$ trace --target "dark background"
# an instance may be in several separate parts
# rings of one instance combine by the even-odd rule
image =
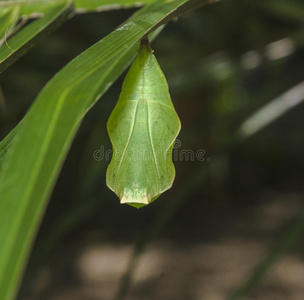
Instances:
[[[296,86],[304,81],[304,7],[302,1],[237,1],[228,0],[204,7],[174,22],[170,22],[152,44],[157,59],[167,78],[173,102],[181,120],[182,129],[178,137],[180,147],[174,150],[178,157],[175,161],[176,177],[173,187],[150,205],[139,210],[119,203],[119,199],[105,186],[106,159],[95,161],[92,154],[101,147],[106,151],[112,149],[106,130],[106,122],[119,96],[124,74],[86,115],[63,167],[41,226],[22,285],[19,300],[102,299],[227,299],[249,279],[254,269],[271,249],[289,248],[287,252],[277,261],[274,251],[270,256],[274,260],[270,272],[261,272],[257,278],[263,279],[259,286],[252,281],[252,288],[245,291],[246,299],[304,299],[304,271],[301,215],[303,210],[304,132],[304,91]],[[51,77],[76,56],[112,31],[136,10],[130,9],[107,12],[77,15],[39,43],[15,64],[0,75],[0,80],[5,106],[0,117],[1,139],[5,136],[24,115],[39,92]],[[299,103],[289,110],[283,108],[279,117],[253,134],[239,138],[240,127],[259,110],[265,110],[262,119],[251,119],[255,128],[271,118],[272,114],[282,107],[278,98],[285,94],[286,108],[294,99],[286,92],[293,88],[298,92],[295,96]],[[203,160],[193,159],[186,160],[181,154],[183,150],[190,150],[195,154],[204,149]]]

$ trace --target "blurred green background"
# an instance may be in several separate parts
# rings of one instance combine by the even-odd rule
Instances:
[[[102,299],[205,299],[210,300],[227,299],[241,287],[245,288],[245,299],[304,299],[304,245],[301,238],[301,223],[293,223],[300,218],[303,209],[304,135],[304,86],[304,4],[300,1],[278,1],[226,0],[204,7],[167,25],[152,44],[156,56],[167,78],[173,102],[182,122],[182,129],[173,153],[176,170],[176,177],[173,187],[152,204],[139,210],[119,203],[119,198],[105,186],[105,173],[109,161],[106,157],[96,160],[93,154],[110,151],[111,146],[106,130],[106,122],[118,98],[124,76],[119,79],[85,117],[59,177],[33,250],[19,296],[19,300]],[[76,56],[112,31],[136,10],[128,9],[107,12],[77,15],[39,43],[16,63],[0,75],[0,117],[1,139],[17,124],[47,81]],[[258,286],[252,280],[252,289],[247,290],[244,284],[254,268],[277,243],[278,248],[292,239],[292,234],[298,229],[296,240],[282,258],[275,263]],[[186,159],[187,152],[195,155]],[[280,242],[285,232],[286,238]]]

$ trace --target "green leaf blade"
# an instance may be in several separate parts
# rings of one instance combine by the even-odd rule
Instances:
[[[75,0],[75,9],[76,13],[83,13],[97,11],[101,11],[126,8],[137,7],[155,2],[155,0],[102,0]]]
[[[163,19],[188,0],[175,0],[170,2],[161,1],[144,8],[115,31],[80,55],[70,63],[49,82],[37,98],[19,127],[13,142],[7,152],[0,175],[0,300],[12,300],[16,293],[25,264],[39,224],[46,207],[47,202],[65,157],[82,118],[89,109],[123,71],[134,56],[136,49],[136,43],[140,38],[159,25]]]
[[[171,100],[165,78],[148,44],[142,44],[137,57],[133,63],[125,79],[120,97],[108,121],[108,131],[113,147],[113,157],[107,171],[107,184],[118,196],[122,203],[135,203],[147,205],[162,193],[171,187],[175,176],[175,170],[172,161],[172,147],[181,127],[180,122]]]
[[[0,5],[0,46],[3,44],[6,37],[14,27],[16,24],[19,18],[20,7],[17,4],[16,6],[3,8]]]
[[[23,1],[19,0],[6,0],[4,1],[0,0],[0,10],[10,9],[14,8],[19,7],[20,11],[20,16],[24,18],[30,18],[41,17],[41,15],[46,13],[55,6],[59,4],[62,4],[66,2],[66,0],[34,0],[29,1],[27,0]]]
[[[26,52],[30,48],[34,45],[35,40],[40,39],[42,35],[50,32],[64,20],[71,11],[72,7],[70,1],[66,0],[48,6],[48,10],[43,16],[43,17],[34,21],[30,24],[19,31],[4,44],[0,48],[0,73],[2,72],[18,58]]]

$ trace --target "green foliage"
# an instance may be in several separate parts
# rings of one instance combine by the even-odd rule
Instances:
[[[0,230],[0,278],[0,299],[13,299],[37,229],[61,166],[82,118],[98,99],[110,86],[126,67],[134,55],[137,41],[146,34],[160,25],[163,20],[169,20],[171,12],[175,17],[177,8],[181,7],[180,13],[183,13],[182,6],[187,0],[159,1],[144,8],[106,37],[87,50],[61,70],[46,86],[41,92],[19,126],[16,134],[12,134],[12,138],[5,139],[1,145],[2,153],[2,166],[0,176],[0,191],[1,195],[0,210],[1,225]],[[46,13],[44,17],[24,29],[12,42],[8,39],[8,44],[16,48],[21,47],[39,33],[41,26],[47,26],[68,10],[69,3],[61,1]]]
[[[155,1],[153,0],[121,0],[117,1],[109,0],[75,0],[74,4],[76,12],[83,13],[83,12],[96,11],[102,11],[114,9],[127,8],[139,6],[149,4]]]
[[[17,23],[19,16],[19,8],[18,6],[2,8],[0,7],[0,46],[4,43],[6,38]]]
[[[180,122],[170,97],[167,83],[147,40],[143,39],[137,57],[133,63],[124,81],[120,97],[111,115],[107,125],[109,134],[113,145],[113,156],[107,172],[107,184],[118,196],[122,203],[127,203],[137,207],[149,204],[162,193],[171,187],[175,176],[175,172],[171,157],[173,145],[180,130]]]
[[[240,168],[241,178],[226,178],[229,155],[242,147],[248,156],[258,153],[270,164],[286,151],[286,145],[292,147],[296,133],[300,138],[296,139],[297,149],[301,149],[303,134],[281,129],[275,134],[264,133],[265,128],[303,101],[303,74],[301,56],[303,52],[303,4],[296,0],[287,2],[283,0],[259,1],[232,1],[228,0],[193,13],[190,18],[185,18],[169,27],[167,36],[160,35],[157,54],[166,71],[171,93],[184,97],[177,104],[185,125],[181,137],[184,144],[194,148],[203,144],[212,152],[212,164],[200,163],[184,169],[175,188],[169,191],[170,201],[160,201],[154,221],[145,222],[146,226],[140,233],[126,278],[126,285],[130,284],[137,254],[170,223],[178,211],[185,208],[191,216],[209,217],[208,207],[230,211],[232,205],[241,211],[242,205],[247,205],[252,212],[249,196],[254,192],[259,176],[249,177],[250,185],[245,198],[242,193],[240,203],[231,204],[234,200],[223,192],[226,182],[234,180],[244,193],[243,180],[252,173],[251,168]],[[48,82],[22,120],[0,143],[0,300],[12,300],[15,296],[38,228],[62,165],[84,116],[127,67],[135,55],[139,40],[150,33],[157,35],[159,26],[204,4],[217,1],[187,0],[158,1],[68,0],[0,1],[0,71],[3,71],[53,30],[75,14],[149,5],[138,12],[107,36],[73,60]],[[103,187],[106,165],[105,161],[99,164],[92,159],[92,152],[87,143],[84,147],[89,161],[77,161],[75,170],[81,174],[77,180],[76,196],[64,203],[64,194],[55,199],[55,213],[51,216],[50,227],[39,243],[34,256],[37,264],[59,239],[71,232],[85,219],[90,219],[98,207],[107,208],[107,189]],[[303,215],[299,220],[268,253],[241,285],[231,292],[231,299],[240,299],[249,293],[258,284],[273,265],[298,239],[303,231]],[[4,95],[7,88],[20,89],[21,99],[7,98],[12,101],[8,106],[15,106],[14,115],[5,129],[18,122],[25,112],[19,106],[27,107],[29,101],[23,91],[33,88],[27,81],[33,73],[38,78],[41,74],[34,69],[42,60],[37,59],[25,73],[23,62],[15,65],[14,77],[10,77],[10,68],[1,76]],[[100,135],[100,129],[104,127],[113,103],[104,101],[102,108],[94,108],[90,113],[90,138],[103,144],[107,142],[106,132]],[[110,32],[106,19],[102,17],[97,21],[72,29],[81,31],[74,41],[77,46],[95,30],[95,37]],[[154,174],[149,184],[152,191],[147,202],[171,185],[174,174],[173,164],[170,160],[166,166],[168,171],[166,184],[159,189],[152,186],[160,179]],[[138,170],[142,173],[146,170],[139,165],[128,164],[132,172],[123,172],[122,191]],[[245,146],[244,141],[261,132],[267,136],[261,139],[261,151],[256,144]],[[121,214],[122,224],[127,224],[135,231],[133,221],[128,214]],[[0,88],[0,118],[6,114],[4,98]],[[74,47],[66,48],[59,34],[54,41],[62,47],[60,51],[67,52]],[[165,149],[171,154],[170,146],[178,131],[176,126],[176,134],[168,137]],[[273,52],[272,49],[286,49],[286,43],[291,54],[278,58],[285,51]],[[145,213],[153,211],[153,206],[135,216],[145,218]],[[111,198],[109,203],[125,213],[128,208],[118,208]],[[116,182],[109,184],[117,194],[124,194],[116,190]],[[302,154],[298,153],[297,164],[296,168],[300,167]],[[122,284],[120,294],[126,293],[127,288]],[[270,152],[264,154],[270,140]],[[201,229],[196,227],[192,233],[197,234]],[[181,228],[184,221],[179,218],[178,223]],[[218,184],[219,178],[224,178],[222,185]],[[143,135],[139,141],[148,141]],[[186,225],[187,234],[191,232]],[[284,176],[289,171],[284,169]]]
[[[54,27],[59,25],[68,15],[71,11],[71,5],[69,1],[61,1],[47,6],[47,10],[41,18],[36,20],[21,30],[4,44],[0,49],[0,73],[2,72],[20,56],[27,50],[35,44],[33,43],[42,36],[46,31],[50,32]],[[37,14],[40,10],[36,11]]]

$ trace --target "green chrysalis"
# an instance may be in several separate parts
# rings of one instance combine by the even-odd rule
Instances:
[[[164,75],[151,49],[147,39],[142,39],[138,54],[126,76],[119,99],[107,123],[107,129],[113,148],[113,156],[107,170],[107,186],[116,193],[122,203],[126,203],[138,208],[152,202],[162,193],[171,187],[175,176],[175,170],[172,160],[172,153],[174,142],[181,128],[181,124],[170,97],[167,83]]]

